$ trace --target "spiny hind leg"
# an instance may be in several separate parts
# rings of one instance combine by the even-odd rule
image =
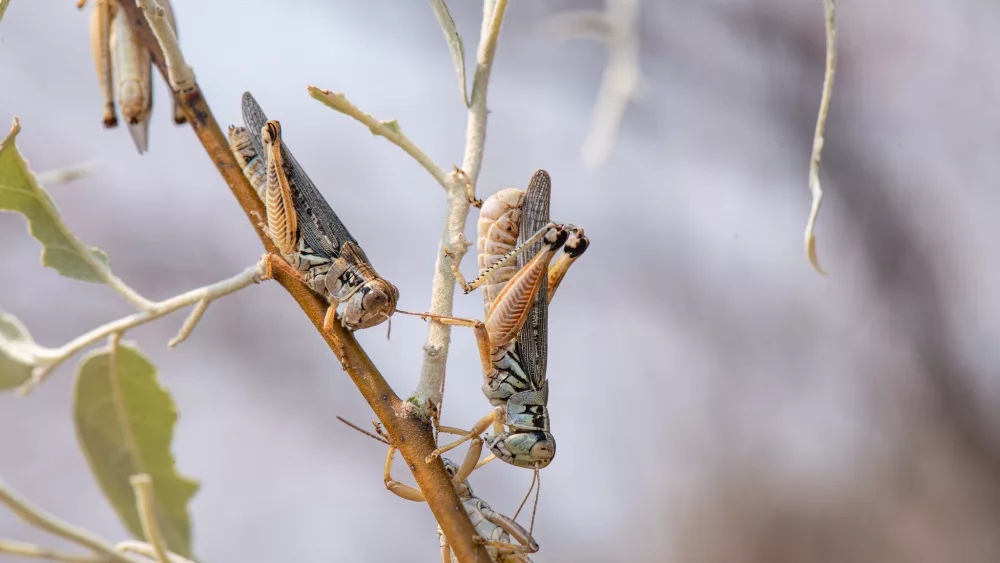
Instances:
[[[477,424],[461,438],[449,444],[440,447],[427,456],[425,460],[427,463],[431,463],[443,453],[459,446],[465,442],[477,438],[493,425],[494,421],[503,420],[503,407],[495,407],[489,414],[476,423]]]
[[[456,275],[457,280],[465,293],[468,293],[481,286],[498,269],[508,264],[519,255],[539,241],[546,237],[553,229],[558,232],[564,230],[563,226],[557,223],[550,222],[537,231],[523,243],[518,246],[480,272],[478,276],[470,283],[465,283],[464,276],[459,282],[458,278],[461,274]],[[458,271],[453,262],[452,267],[453,271]]]
[[[551,265],[548,271],[548,290],[547,297],[550,304],[555,293],[570,267],[586,250],[589,246],[589,238],[584,235],[583,229],[576,228],[572,230],[570,235],[563,247],[562,252],[559,256]]]

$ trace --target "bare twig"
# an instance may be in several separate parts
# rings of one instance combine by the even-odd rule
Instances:
[[[336,93],[310,85],[307,89],[310,95],[325,105],[349,116],[367,126],[373,135],[381,136],[400,147],[409,154],[435,178],[443,187],[447,188],[446,179],[446,172],[408,138],[402,132],[396,120],[381,121],[356,107],[341,93]]]
[[[45,559],[59,561],[66,563],[100,563],[108,560],[106,558],[92,555],[71,554],[57,551],[31,544],[9,540],[0,539],[0,554],[8,554],[20,557]]]
[[[130,315],[96,328],[55,349],[41,349],[34,359],[37,363],[31,378],[18,391],[22,396],[27,395],[63,362],[78,352],[105,337],[115,334],[120,335],[128,329],[147,323],[195,303],[208,302],[217,299],[260,281],[263,260],[256,265],[245,270],[236,276],[207,286],[201,287],[163,301],[151,304],[146,310]],[[183,339],[194,328],[194,324],[200,316],[197,306],[191,316],[197,318],[193,321],[189,318],[185,323],[180,334],[170,342],[174,343]]]
[[[136,505],[145,538],[152,547],[157,563],[171,563],[161,531],[154,512],[154,495],[152,478],[146,473],[130,476],[130,480],[136,499]]]
[[[141,563],[134,559],[120,553],[111,545],[90,532],[68,524],[32,505],[21,497],[0,479],[0,502],[5,504],[24,521],[36,527],[89,549],[106,559],[118,563]]]
[[[181,93],[191,89],[195,84],[194,74],[191,68],[185,61],[179,46],[176,34],[163,8],[154,0],[135,0],[137,5],[141,8],[148,23],[159,44],[163,47],[164,60],[167,68],[167,79],[169,84],[174,92]]]
[[[547,27],[557,36],[563,39],[590,39],[608,43],[609,57],[597,96],[591,127],[583,146],[582,159],[585,166],[594,169],[604,164],[609,156],[619,132],[622,117],[628,105],[636,95],[640,80],[638,27],[640,0],[606,0],[606,7],[603,13],[590,10],[572,10],[558,14],[549,20]]]
[[[474,186],[480,172],[485,141],[488,111],[487,104],[487,89],[499,35],[507,5],[507,0],[485,0],[480,41],[468,115],[465,152],[461,171],[454,171],[449,177],[447,188],[447,215],[439,244],[432,289],[430,312],[438,315],[451,316],[455,289],[455,279],[449,263],[459,264],[468,246],[463,233],[471,202],[468,185]],[[451,327],[431,320],[428,329],[428,336],[424,349],[424,357],[418,384],[412,396],[414,402],[425,409],[438,409],[441,405],[446,363],[450,341]],[[446,249],[452,256],[447,258]]]
[[[820,107],[818,113],[808,176],[809,187],[812,194],[812,202],[805,232],[805,249],[808,260],[819,274],[825,275],[818,263],[814,231],[816,221],[823,197],[823,193],[818,175],[818,169],[824,142],[824,129],[829,107],[833,84],[836,64],[836,11],[835,0],[824,0],[826,40],[826,65]]]
[[[302,280],[276,268],[273,278],[288,291],[341,362],[343,367],[389,433],[396,439],[401,454],[409,466],[434,516],[449,539],[454,553],[462,563],[471,563],[490,560],[484,547],[473,541],[476,533],[456,494],[442,463],[427,464],[422,461],[437,447],[428,421],[397,396],[348,330],[334,322],[331,333],[323,330],[323,322],[329,304],[325,299],[307,287]],[[210,157],[237,198],[252,228],[266,212],[257,194],[241,171],[228,147],[227,138],[219,127],[196,82],[190,91],[179,95],[184,113]],[[119,0],[119,6],[126,14],[131,26],[146,48],[150,49],[162,74],[167,75],[161,48],[138,9],[130,0]],[[261,229],[253,228],[267,252],[277,252],[275,246]]]

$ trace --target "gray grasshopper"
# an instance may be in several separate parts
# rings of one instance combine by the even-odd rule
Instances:
[[[390,318],[394,311],[399,295],[396,287],[377,274],[364,252],[306,174],[282,140],[280,123],[268,119],[251,94],[247,92],[243,94],[242,107],[246,128],[231,127],[229,131],[230,147],[248,178],[265,204],[267,217],[260,225],[279,249],[283,263],[274,263],[279,267],[287,265],[294,269],[311,289],[327,297],[331,304],[323,324],[329,331],[335,319],[337,306],[344,302],[345,308],[339,319],[342,325],[352,330],[373,327]]]
[[[548,465],[555,456],[555,440],[551,433],[547,403],[548,389],[546,375],[548,304],[569,267],[588,247],[589,241],[580,228],[569,224],[554,223],[549,220],[550,177],[543,169],[532,176],[527,190],[504,189],[491,196],[482,206],[478,226],[479,276],[469,285],[453,264],[457,280],[466,293],[482,285],[486,312],[486,321],[425,315],[442,323],[474,327],[484,372],[483,392],[495,408],[469,431],[448,427],[439,427],[440,431],[463,435],[460,439],[433,452],[428,461],[493,427],[494,433],[484,439],[493,454],[479,465],[496,457],[515,466],[540,469]],[[516,268],[509,265],[515,256],[519,259]],[[556,261],[551,262],[561,248],[563,252]]]
[[[476,541],[485,547],[493,563],[532,563],[527,554],[537,552],[539,547],[529,531],[525,529],[513,519],[492,509],[489,504],[475,495],[468,480],[469,475],[474,471],[482,451],[483,439],[474,437],[461,466],[446,458],[442,459],[447,473],[460,501],[476,531]],[[425,496],[420,489],[395,480],[391,474],[396,449],[390,442],[390,436],[375,422],[377,436],[362,429],[342,418],[338,417],[341,421],[362,433],[389,446],[384,469],[384,482],[387,489],[401,498],[415,502],[425,502]],[[438,531],[442,563],[459,563],[452,554],[450,545],[439,526]],[[512,536],[518,543],[511,542]]]

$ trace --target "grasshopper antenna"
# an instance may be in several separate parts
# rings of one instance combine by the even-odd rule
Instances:
[[[403,310],[397,308],[393,312],[414,316],[420,317],[425,320],[428,315],[427,313],[419,313],[411,312]]]
[[[536,491],[536,496],[533,508],[531,520],[529,528],[529,537],[533,532],[533,528],[539,500],[541,483],[540,482],[540,473],[538,468],[536,466],[535,470],[535,474],[537,477],[538,485]]]
[[[516,520],[524,506],[530,496],[532,491],[535,487],[538,475],[537,468],[533,474],[531,485],[525,496],[514,515],[512,519]]]
[[[387,445],[390,445],[388,441],[382,437],[365,430],[354,424],[339,416],[335,416],[338,420],[359,432],[375,440],[383,443]]]

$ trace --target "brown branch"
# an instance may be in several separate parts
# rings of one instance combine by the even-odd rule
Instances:
[[[340,360],[343,367],[394,440],[398,449],[411,470],[417,484],[426,497],[428,505],[450,543],[455,554],[462,563],[490,560],[485,549],[474,542],[475,531],[462,507],[440,460],[428,464],[423,461],[436,447],[429,422],[420,417],[411,406],[396,395],[349,331],[334,323],[333,334],[325,332],[322,327],[328,304],[325,299],[309,289],[298,279],[277,268],[274,272],[274,279],[287,290]],[[215,120],[196,81],[188,91],[176,93],[185,116],[247,216],[248,220],[268,252],[277,252],[273,244],[256,225],[252,212],[265,216],[264,207],[229,151],[227,138]],[[169,80],[161,48],[141,11],[132,0],[119,0],[119,5],[137,36],[152,53],[152,57],[164,78]]]

